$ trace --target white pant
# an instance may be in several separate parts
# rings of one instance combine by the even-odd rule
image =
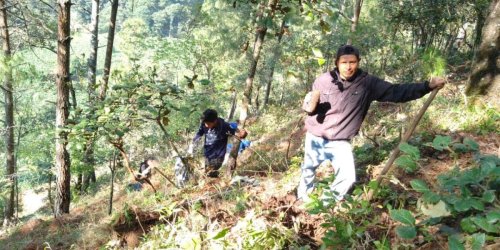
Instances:
[[[352,153],[352,148],[350,142],[346,141],[333,141],[312,135],[308,132],[305,139],[305,148],[304,161],[301,167],[301,176],[297,192],[297,196],[299,199],[308,200],[308,195],[313,191],[315,184],[314,184],[316,169],[324,160],[331,160],[335,173],[335,177],[334,181],[330,186],[331,191],[338,193],[335,196],[336,200],[341,200],[355,181],[356,179],[355,172],[354,159]]]

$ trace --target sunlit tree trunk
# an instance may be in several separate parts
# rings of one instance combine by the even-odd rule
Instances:
[[[8,198],[5,205],[4,226],[12,225],[14,219],[15,197],[15,159],[14,128],[14,117],[13,110],[14,112],[13,95],[13,83],[12,72],[10,62],[11,57],[10,40],[7,19],[7,12],[4,0],[0,0],[0,16],[1,14],[0,22],[1,32],[3,43],[3,63],[5,66],[5,70],[3,78],[3,85],[5,113],[5,124],[6,126],[5,131],[6,159],[6,172],[8,179]]]
[[[500,56],[500,31],[499,27],[500,19],[500,0],[493,0],[490,4],[489,13],[486,19],[482,32],[481,42],[476,54],[468,84],[466,89],[466,93],[468,96],[481,95],[488,95],[488,93],[492,93],[498,95],[500,83],[500,77],[498,63]]]
[[[277,45],[274,51],[273,57],[271,61],[270,69],[269,74],[267,80],[266,89],[263,104],[263,105],[264,110],[267,106],[269,102],[269,98],[272,87],[272,84],[275,67],[280,58],[282,53],[281,46],[281,42],[285,29],[285,20],[283,20],[280,28],[280,32],[278,34],[277,40]]]
[[[92,0],[92,6],[90,30],[91,35],[90,48],[90,53],[87,64],[88,68],[87,77],[88,75],[88,84],[87,88],[88,100],[88,105],[91,112],[89,113],[93,114],[95,109],[95,104],[97,96],[95,89],[96,85],[96,70],[97,64],[98,42],[98,32],[99,10],[99,0]],[[81,191],[85,193],[91,181],[95,182],[95,173],[94,166],[95,162],[94,157],[94,137],[92,132],[91,135],[87,135],[88,137],[86,141],[86,149],[84,154],[83,161],[87,168],[84,170],[82,187]],[[90,116],[86,119],[92,119]]]
[[[236,108],[237,96],[237,91],[235,90],[233,90],[231,105],[230,111],[228,116],[228,120],[232,120],[233,119]]]
[[[109,166],[111,172],[110,189],[109,205],[108,210],[108,215],[110,215],[112,214],[112,210],[114,191],[114,182],[116,166],[116,155],[114,150],[113,155],[113,159]]]
[[[49,172],[48,177],[48,186],[47,195],[49,202],[49,204],[54,215],[55,215],[55,208],[53,199],[52,194],[52,181],[53,177],[52,172]]]
[[[352,16],[351,25],[351,33],[349,38],[347,42],[348,45],[352,45],[352,38],[354,35],[356,31],[357,26],[359,21],[360,13],[363,1],[364,0],[356,0],[354,7],[353,18]]]
[[[244,91],[242,99],[242,106],[239,121],[241,129],[245,128],[246,122],[248,116],[251,97],[253,85],[253,81],[256,73],[256,70],[265,36],[267,32],[266,22],[263,21],[265,5],[261,4],[258,11],[260,16],[257,20],[256,36],[253,49],[253,53],[252,58],[250,63],[249,72],[247,77]],[[240,141],[239,140],[234,143],[234,145],[231,150],[228,162],[228,169],[234,169],[236,165],[237,158]],[[278,0],[269,0],[267,7],[268,11],[267,16],[267,21],[272,21],[276,8]]]
[[[67,120],[69,113],[69,86],[70,76],[69,72],[70,60],[70,12],[71,0],[58,0],[57,6],[58,14],[58,37],[57,60],[57,67],[56,86],[57,90],[56,113],[56,170],[57,174],[56,179],[56,189],[54,209],[55,216],[60,216],[65,213],[69,213],[70,201],[70,157],[66,148],[68,141],[68,133],[66,130]]]
[[[476,49],[480,46],[482,37],[482,32],[488,12],[487,6],[483,6],[486,4],[475,3],[474,8],[476,16],[475,35],[473,47]],[[465,39],[464,37],[464,41],[466,41]]]
[[[101,101],[105,99],[108,86],[110,71],[111,73],[111,63],[113,48],[115,31],[116,23],[116,19],[119,1],[120,0],[113,0],[111,8],[111,14],[109,24],[109,28],[108,32],[106,52],[105,59],[104,68],[103,83],[100,89],[99,97]]]
[[[260,100],[259,98],[260,94],[260,90],[261,86],[259,85],[258,84],[255,96],[255,102],[254,100],[255,108],[255,112],[258,112],[259,110],[260,104]]]
[[[87,71],[88,79],[88,89],[87,89],[89,97],[94,97],[95,93],[94,88],[95,90],[96,78],[97,55],[98,49],[98,32],[99,10],[99,0],[92,0],[92,10],[91,15],[90,32],[91,36],[90,45],[90,53],[87,64],[88,66],[88,73]]]

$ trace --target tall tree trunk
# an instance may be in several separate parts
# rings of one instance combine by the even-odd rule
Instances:
[[[83,174],[81,173],[79,173],[77,177],[77,182],[75,186],[76,190],[80,190],[80,191],[82,190],[83,178]]]
[[[257,65],[259,60],[262,47],[267,30],[266,22],[263,21],[264,12],[265,6],[261,4],[258,11],[258,24],[256,30],[256,36],[254,44],[253,51],[252,59],[250,63],[249,72],[247,77],[244,91],[242,99],[242,106],[239,121],[241,130],[245,128],[246,122],[248,116],[249,106],[251,99],[252,90],[254,77],[255,77]],[[229,155],[228,166],[229,169],[235,169],[237,160],[239,145],[240,147],[240,142],[238,139],[234,144]],[[275,13],[276,7],[278,0],[269,0],[268,5],[267,21],[272,21]]]
[[[270,67],[270,71],[267,80],[266,89],[263,105],[264,110],[267,106],[269,102],[269,98],[272,87],[272,84],[275,67],[280,58],[282,53],[281,46],[281,42],[285,29],[285,20],[283,20],[278,34],[277,41],[277,45],[275,49],[274,48],[274,52]]]
[[[237,91],[235,90],[233,90],[231,106],[230,111],[228,117],[228,121],[233,119],[236,108],[237,96]]]
[[[91,35],[90,48],[90,55],[87,62],[88,68],[88,73],[87,71],[88,79],[87,93],[88,95],[88,105],[92,115],[95,111],[95,104],[97,96],[95,89],[96,83],[96,70],[97,64],[98,42],[98,33],[99,11],[99,0],[92,0],[92,7],[91,18],[90,31]],[[93,179],[92,177],[95,176],[94,163],[95,165],[94,154],[94,133],[92,132],[87,139],[86,144],[86,148],[83,160],[86,167],[84,171],[84,178],[82,187],[82,191],[85,192]],[[86,119],[92,119],[90,114]],[[93,131],[92,127],[89,131]]]
[[[54,208],[54,212],[56,217],[69,212],[70,202],[70,157],[66,148],[68,141],[68,134],[66,130],[67,120],[69,113],[69,86],[70,76],[69,72],[70,60],[70,44],[71,40],[70,33],[70,14],[71,0],[58,0],[58,33],[57,68],[56,85],[57,91],[56,114],[56,170],[57,174],[56,179],[56,194]]]
[[[114,150],[113,152],[113,159],[109,166],[111,174],[110,187],[109,208],[108,206],[108,215],[111,215],[112,211],[113,200],[114,192],[114,181],[116,166],[116,155]]]
[[[486,18],[487,13],[485,9],[487,8],[481,4],[476,3],[474,6],[474,9],[476,13],[476,17],[475,34],[474,42],[473,46],[475,50],[476,49],[480,46],[482,38],[482,33]],[[466,39],[464,36],[464,41],[465,43]]]
[[[19,178],[17,177],[18,167],[18,159],[19,158],[15,157],[14,162],[15,168],[14,172],[16,173],[15,184],[15,190],[16,202],[15,200],[16,213],[15,217],[17,222],[19,219],[19,209],[20,211],[19,200],[20,193],[19,190]],[[20,141],[22,136],[23,130],[20,128],[18,128],[17,131],[17,137],[15,147],[15,155],[19,155]]]
[[[91,17],[90,30],[91,36],[90,45],[90,54],[87,63],[88,69],[87,73],[88,79],[88,87],[87,91],[88,91],[89,98],[93,98],[95,95],[96,73],[97,60],[98,44],[98,32],[99,10],[99,0],[92,0],[92,8]]]
[[[260,100],[259,100],[261,85],[258,85],[257,88],[255,98],[254,105],[255,103],[255,107],[254,111],[258,113],[260,105]]]
[[[53,177],[52,173],[49,168],[49,172],[48,177],[49,178],[48,185],[47,195],[49,202],[49,206],[50,206],[52,211],[55,217],[55,212],[54,208],[55,208],[53,199],[52,194],[52,181]]]
[[[10,64],[11,54],[9,33],[7,19],[7,12],[4,0],[0,0],[0,16],[1,14],[0,22],[1,32],[3,43],[3,53],[4,65],[6,65],[6,71],[4,75],[3,87],[2,88],[4,93],[5,119],[6,131],[5,135],[6,153],[6,171],[9,181],[8,188],[9,197],[5,205],[4,226],[12,225],[14,220],[15,196],[15,159],[14,128],[14,119],[13,88],[13,82],[12,72]]]
[[[356,30],[359,20],[360,13],[363,1],[364,0],[356,0],[354,7],[353,18],[352,16],[351,25],[351,33],[349,38],[347,42],[348,45],[352,45],[352,39],[356,31]]]
[[[282,88],[280,95],[279,106],[281,107],[283,106],[284,98],[285,86],[283,83]]]
[[[113,0],[111,8],[111,14],[109,24],[106,52],[105,59],[104,68],[103,83],[100,89],[99,98],[101,101],[105,99],[108,86],[109,77],[111,68],[111,62],[113,49],[115,30],[116,24],[116,20],[118,5],[119,0]]]
[[[494,0],[490,3],[489,12],[482,31],[482,37],[480,45],[476,54],[468,84],[466,91],[467,96],[482,95],[488,95],[489,92],[496,96],[500,90],[500,70],[497,63],[500,57],[500,29],[497,27],[500,22],[500,0]]]

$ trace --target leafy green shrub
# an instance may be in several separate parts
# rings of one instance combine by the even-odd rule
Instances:
[[[412,215],[410,211],[403,209],[393,209],[395,210],[390,210],[390,217],[394,220],[401,222],[404,225],[397,226],[395,229],[398,236],[404,239],[412,239],[416,237],[417,235],[416,221],[414,216]]]
[[[417,170],[419,166],[418,163],[419,158],[420,160],[420,152],[417,147],[410,145],[407,143],[403,143],[399,145],[399,149],[404,153],[396,159],[395,162],[396,165],[404,169],[407,173],[411,173]]]
[[[460,221],[461,235],[453,234],[449,236],[448,241],[450,249],[464,249],[464,243],[470,249],[480,249],[488,239],[492,238],[500,232],[500,214],[497,201],[498,191],[497,185],[500,174],[500,160],[497,156],[487,155],[480,155],[478,151],[478,144],[469,138],[465,138],[462,143],[453,142],[449,136],[437,136],[430,145],[440,151],[447,150],[456,154],[464,152],[475,152],[476,163],[464,169],[455,168],[449,172],[438,176],[437,186],[432,190],[423,180],[415,180],[411,181],[412,188],[423,195],[419,198],[420,209],[423,215],[432,218],[424,221],[420,225],[415,225],[415,218],[408,210],[392,210],[390,217],[404,224],[395,229],[397,233],[401,238],[411,239],[416,237],[418,226],[424,230],[426,225],[438,221],[443,217],[452,217]]]
[[[337,202],[334,197],[334,192],[329,191],[327,184],[333,182],[334,175],[324,179],[318,183],[316,191],[309,197],[313,200],[306,205],[310,214],[323,214],[325,221],[321,226],[327,229],[326,233],[322,239],[324,247],[333,247],[342,246],[346,248],[355,248],[358,242],[363,241],[365,237],[365,232],[370,225],[374,224],[376,219],[371,216],[372,211],[371,202],[359,198],[365,191],[360,188],[356,188],[353,192],[353,196],[346,195],[341,203]]]

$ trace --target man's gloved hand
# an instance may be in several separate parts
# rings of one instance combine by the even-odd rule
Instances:
[[[302,109],[308,113],[309,114],[314,113],[319,102],[320,96],[320,92],[316,90],[310,92],[305,96],[304,101],[302,107]]]

